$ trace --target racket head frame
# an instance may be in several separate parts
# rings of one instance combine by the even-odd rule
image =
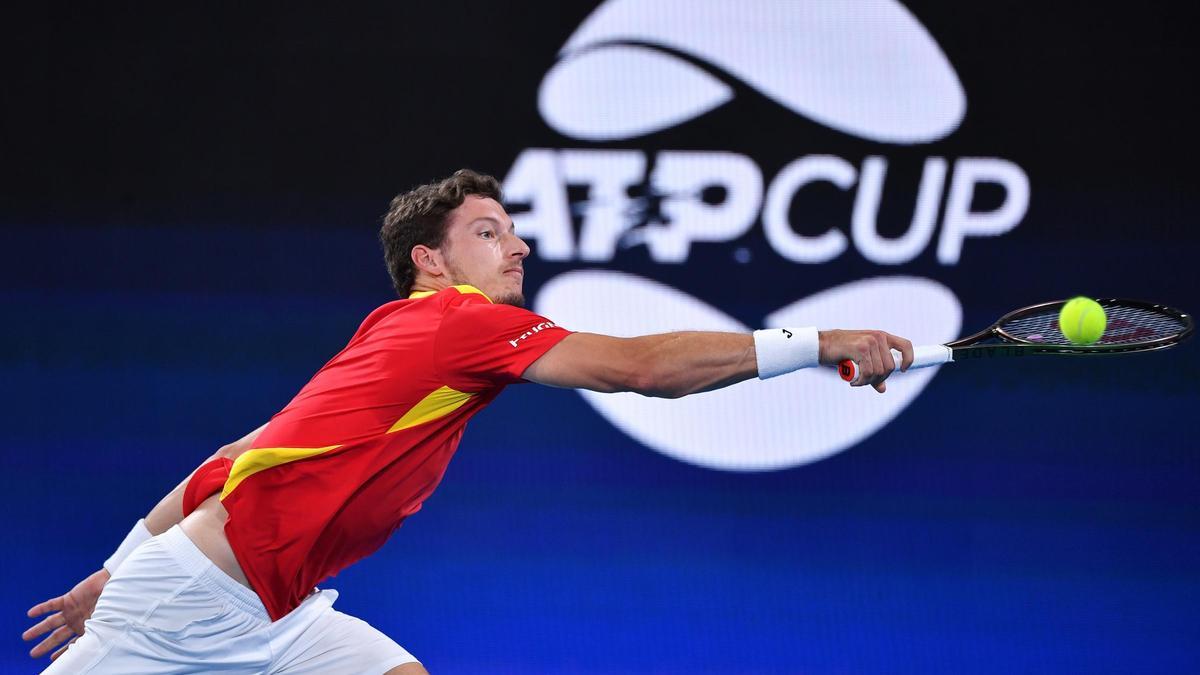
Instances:
[[[1036,304],[1009,312],[987,328],[977,333],[946,344],[951,349],[953,361],[972,358],[1006,356],[1021,356],[1030,354],[1099,355],[1153,351],[1172,347],[1187,339],[1194,333],[1195,323],[1191,315],[1169,306],[1136,300],[1117,298],[1105,298],[1096,300],[1103,307],[1120,306],[1151,311],[1174,318],[1183,324],[1183,329],[1174,334],[1150,340],[1128,343],[1080,345],[1045,344],[1023,339],[1004,330],[1003,326],[1021,318],[1061,308],[1068,301],[1060,300]]]

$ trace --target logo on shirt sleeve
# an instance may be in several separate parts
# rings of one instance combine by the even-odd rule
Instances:
[[[555,323],[550,321],[546,321],[535,325],[516,338],[508,341],[508,342],[513,348],[517,348],[521,342],[541,331],[544,330],[557,327]]]

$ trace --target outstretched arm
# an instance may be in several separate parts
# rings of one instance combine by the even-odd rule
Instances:
[[[85,621],[90,617],[104,586],[110,577],[110,570],[103,567],[87,577],[65,594],[39,603],[28,610],[27,617],[32,618],[50,614],[22,634],[22,639],[28,642],[49,632],[51,633],[30,651],[30,657],[38,658],[54,650],[52,660],[58,657],[77,636],[82,635]],[[151,535],[161,534],[183,519],[182,506],[183,494],[191,475],[160,501],[144,519],[144,525]],[[231,444],[224,446],[211,456],[209,460],[224,457],[234,459],[249,449],[251,445],[265,426],[264,425]]]
[[[588,333],[575,333],[563,339],[527,368],[523,376],[530,381],[553,386],[586,389],[602,392],[635,392],[648,396],[671,398],[722,388],[759,375],[760,356],[754,336],[747,334],[712,332],[676,332],[631,338],[620,338]],[[833,330],[819,332],[819,362],[823,365],[835,365],[846,358],[859,362],[861,372],[857,385],[871,384],[880,393],[886,389],[885,380],[896,367],[890,348],[903,352],[901,370],[907,369],[912,361],[912,345],[908,340],[880,331],[854,331]]]

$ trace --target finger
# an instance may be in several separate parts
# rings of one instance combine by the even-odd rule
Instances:
[[[69,627],[63,626],[54,631],[53,633],[30,651],[30,656],[34,658],[38,658],[48,653],[53,649],[75,634]]]
[[[22,635],[23,641],[29,641],[42,634],[53,629],[63,626],[66,622],[65,616],[61,613],[56,613],[44,619],[32,627],[26,630]]]
[[[894,348],[898,350],[902,353],[902,358],[901,371],[904,372],[910,368],[915,358],[913,346],[910,340],[890,334],[886,334],[890,348]]]
[[[882,359],[882,363],[884,371],[881,376],[885,379],[896,370],[896,364],[890,348],[886,333],[881,332],[877,334],[876,339]]]
[[[64,645],[58,648],[51,656],[51,661],[55,660],[65,652],[75,641],[79,639],[79,636],[75,636],[69,641]]]
[[[42,602],[30,608],[27,612],[27,616],[30,618],[52,611],[57,611],[61,610],[65,596],[60,596],[56,598]]]
[[[860,387],[867,384],[871,375],[873,369],[869,345],[862,343],[855,343],[854,348],[858,353],[850,358],[856,366],[857,372],[855,377],[850,383],[852,387]]]
[[[869,344],[859,344],[860,354],[856,361],[859,367],[859,372],[856,380],[852,385],[860,387],[869,384],[874,373],[874,368],[872,352]]]
[[[873,338],[868,338],[870,352],[872,365],[872,373],[865,383],[874,385],[880,381],[885,376],[883,356],[880,352],[879,342]]]
[[[876,343],[881,357],[882,365],[882,369],[877,382],[872,385],[878,393],[884,393],[886,390],[885,380],[892,375],[896,368],[895,359],[886,338],[886,333],[878,332],[876,335]]]

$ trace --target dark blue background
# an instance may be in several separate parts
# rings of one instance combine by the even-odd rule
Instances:
[[[1189,672],[1200,669],[1200,464],[1194,456],[1200,358],[1192,344],[1171,351],[1101,360],[1041,359],[945,367],[912,405],[866,442],[817,464],[767,474],[731,474],[690,467],[643,448],[607,423],[575,393],[529,386],[514,387],[473,422],[440,490],[383,550],[328,583],[343,594],[337,606],[382,628],[439,673]],[[27,606],[61,592],[98,567],[130,525],[204,457],[274,414],[376,306],[392,298],[374,238],[379,216],[392,194],[465,164],[503,176],[522,147],[578,147],[545,127],[535,109],[537,83],[590,6],[508,8],[447,2],[436,7],[214,14],[206,7],[164,17],[138,7],[26,8],[11,18],[24,55],[9,79],[0,223],[0,361],[6,598],[0,671],[35,672],[19,639]],[[968,241],[960,265],[941,267],[930,252],[899,268],[879,268],[851,251],[829,265],[797,267],[771,254],[757,229],[743,240],[755,264],[735,267],[728,244],[698,245],[688,266],[658,266],[634,248],[607,265],[671,283],[756,326],[769,309],[846,280],[896,272],[929,276],[954,289],[964,307],[964,331],[984,326],[1005,309],[1079,293],[1147,298],[1193,310],[1200,306],[1195,267],[1195,133],[1180,91],[1191,88],[1195,59],[1180,17],[1154,3],[1073,9],[908,5],[944,49],[968,92],[968,118],[952,137],[927,147],[892,148],[838,136],[746,95],[695,123],[625,147],[710,149],[718,129],[730,149],[753,155],[769,177],[795,156],[830,151],[856,164],[869,153],[918,167],[923,156],[998,156],[1020,163],[1031,179],[1032,203],[1023,224],[1002,238]],[[530,259],[527,291],[573,265]],[[885,207],[884,219],[902,230],[912,201]],[[836,196],[824,207],[848,221],[849,201]]]

